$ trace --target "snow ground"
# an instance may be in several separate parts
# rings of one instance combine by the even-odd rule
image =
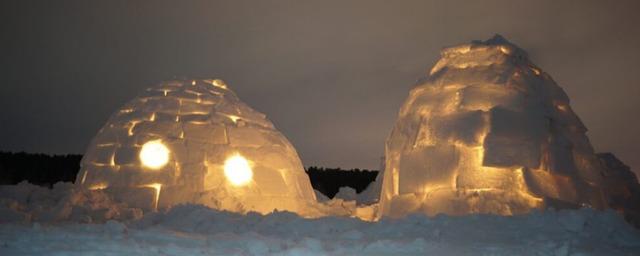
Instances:
[[[325,201],[320,206],[346,216],[306,219],[289,212],[277,212],[267,215],[252,213],[246,215],[215,210],[199,205],[181,205],[166,211],[146,213],[111,201],[104,193],[97,191],[76,190],[71,183],[60,183],[49,189],[23,183],[15,186],[0,186],[0,255],[640,255],[640,230],[635,229],[614,211],[598,211],[590,209],[536,212],[512,217],[488,215],[472,215],[457,217],[440,215],[433,218],[415,214],[403,219],[384,219],[378,222],[368,222],[355,218],[347,217],[349,212],[366,210],[367,206],[337,199]]]
[[[121,222],[110,220],[102,224],[85,224],[74,222],[39,223],[19,222],[8,222],[0,225],[0,255],[269,255],[273,254],[284,255],[638,255],[640,251],[640,234],[613,211],[601,212],[589,209],[539,212],[513,217],[474,215],[461,217],[441,216],[433,218],[415,215],[404,219],[367,222],[345,217],[329,217],[317,219],[302,219],[291,213],[279,212],[264,216],[257,214],[243,215],[218,211],[198,205],[182,205],[165,212],[148,214],[138,220]]]

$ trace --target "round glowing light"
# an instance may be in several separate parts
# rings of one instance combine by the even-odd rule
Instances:
[[[155,140],[147,142],[143,145],[141,150],[139,154],[139,157],[143,165],[151,169],[157,169],[161,168],[167,164],[169,160],[169,149],[159,140]]]
[[[236,155],[229,158],[225,161],[224,168],[224,173],[226,177],[231,183],[232,185],[237,186],[242,186],[247,184],[251,181],[253,174],[250,166],[248,161],[243,157],[239,155]]]

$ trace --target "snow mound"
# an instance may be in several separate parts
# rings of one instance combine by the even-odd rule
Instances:
[[[403,219],[384,219],[379,222],[364,222],[353,218],[331,217],[316,219],[304,219],[292,213],[276,212],[266,215],[251,213],[245,215],[214,210],[201,205],[178,205],[165,212],[150,213],[138,220],[125,222],[111,221],[97,225],[75,224],[32,224],[6,223],[0,226],[0,255],[37,255],[41,254],[72,255],[298,255],[521,255],[633,255],[640,250],[640,233],[631,227],[614,212],[589,209],[539,212],[511,217],[488,215],[478,215],[458,217],[442,216],[432,218],[422,215],[413,215]]]
[[[599,153],[598,156],[606,171],[603,173],[609,207],[618,211],[622,212],[626,219],[640,229],[640,186],[635,175],[628,166],[623,163],[614,155],[610,153]]]
[[[88,189],[68,183],[57,183],[50,189],[23,182],[17,185],[6,185],[0,186],[0,223],[15,222],[23,223],[40,222],[46,223],[67,222],[90,223],[104,223],[111,220],[124,221],[132,221],[137,220],[155,211],[144,211],[144,209],[133,206],[115,199],[113,194],[105,190],[94,190]],[[363,205],[358,206],[355,200],[346,200],[335,198],[330,200],[317,192],[324,197],[321,202],[307,202],[294,213],[305,218],[317,218],[329,216],[338,216],[362,219],[368,221],[374,221],[377,208],[377,204]],[[235,213],[252,214],[257,213],[264,214],[264,212],[254,211],[244,211]],[[161,208],[154,212],[163,212],[171,208]],[[201,203],[202,207],[211,207]],[[227,210],[213,207],[214,209]]]
[[[343,186],[345,187],[340,187],[338,193],[333,197],[335,198],[344,199],[342,200],[351,201],[356,201],[357,197],[357,193],[355,189],[347,186]]]
[[[380,203],[381,215],[398,217],[413,213],[423,213],[431,216],[441,213],[456,215],[478,213],[509,215],[527,213],[534,209],[590,207],[600,209],[611,207],[612,194],[608,193],[610,182],[605,179],[616,179],[595,153],[585,133],[587,129],[571,108],[568,96],[548,75],[530,61],[526,52],[499,36],[483,42],[478,41],[444,49],[439,60],[424,79],[419,81],[400,110],[398,119],[386,143],[385,157],[386,161]],[[612,197],[622,197],[622,191]]]
[[[126,204],[114,201],[109,195],[99,190],[87,190],[79,188],[70,183],[56,183],[52,189],[37,186],[24,182],[17,185],[6,185],[0,186],[0,223],[13,222],[29,223],[34,222],[68,222],[91,223],[102,223],[109,220],[134,220],[143,217],[142,209],[128,207]]]
[[[375,180],[366,187],[361,193],[357,194],[356,200],[359,204],[366,205],[370,205],[376,203],[378,203],[380,195],[382,185],[383,173],[384,168],[381,168],[381,170],[378,174]]]
[[[295,149],[263,114],[254,110],[240,100],[222,80],[191,80],[167,81],[149,89],[114,113],[92,141],[83,159],[76,183],[89,190],[100,190],[113,196],[115,201],[148,211],[184,203],[200,203],[214,208],[240,212],[256,211],[267,214],[275,209],[299,212],[315,201],[315,195]]]

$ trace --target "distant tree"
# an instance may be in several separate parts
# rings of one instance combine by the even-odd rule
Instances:
[[[354,189],[359,193],[366,189],[368,185],[374,181],[378,175],[378,171],[374,170],[360,169],[353,169],[345,170],[338,168],[326,168],[311,166],[306,169],[306,171],[310,178],[313,188],[332,199],[338,192],[340,187],[350,187]]]
[[[0,151],[0,185],[10,185],[19,183],[25,181],[37,185],[49,187],[58,182],[74,182],[80,167],[80,162],[83,155],[56,155],[34,154],[22,152],[16,153]],[[373,182],[378,174],[378,171],[357,168],[347,170],[339,168],[328,168],[311,166],[306,169],[306,172],[309,176],[313,188],[328,196],[329,198],[333,198],[340,188],[346,186],[353,188],[359,193],[366,189],[369,184]]]
[[[16,184],[22,181],[27,181],[33,184],[50,187],[57,182],[73,182],[79,169],[79,163],[82,157],[81,155],[59,155],[31,154],[23,152],[16,153],[8,152],[0,152],[0,184],[5,185]]]

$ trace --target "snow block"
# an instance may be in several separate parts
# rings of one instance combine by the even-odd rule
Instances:
[[[530,168],[538,168],[540,164],[541,145],[545,135],[548,130],[548,121],[541,116],[511,111],[500,107],[493,107],[489,113],[490,119],[489,131],[484,141],[484,145],[485,150],[483,162],[484,166],[500,167],[519,166],[524,166]]]
[[[449,145],[435,146],[420,148],[408,152],[401,157],[399,166],[400,170],[400,193],[410,193],[428,190],[437,187],[441,184],[449,184],[454,182],[455,174],[455,169],[457,168],[459,159],[455,146]]]

